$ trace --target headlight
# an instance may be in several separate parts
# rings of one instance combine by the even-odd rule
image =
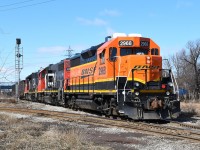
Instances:
[[[137,82],[135,82],[135,86],[138,87],[139,87],[139,83]]]
[[[169,96],[170,94],[169,90],[168,92],[167,90],[166,95]]]
[[[171,87],[174,85],[172,84],[174,83],[170,82],[167,84]]]
[[[137,90],[135,93],[136,96],[139,96],[139,92]]]

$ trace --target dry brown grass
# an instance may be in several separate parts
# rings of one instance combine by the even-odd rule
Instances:
[[[0,102],[14,103],[16,103],[16,101],[14,97],[8,96],[0,95]]]
[[[191,103],[181,102],[181,110],[184,112],[190,113],[191,114],[200,116],[200,103],[196,103],[190,102]]]
[[[82,130],[71,127],[70,129],[67,125],[61,126],[58,124],[44,123],[40,123],[32,122],[26,119],[20,119],[14,118],[4,114],[0,114],[0,149],[3,150],[10,149],[8,150],[13,150],[20,149],[27,150],[31,149],[36,150],[44,150],[42,149],[55,150],[65,149],[68,150],[82,150],[95,149],[99,150],[103,149],[109,149],[109,148],[92,145],[94,144],[86,140],[86,135]]]

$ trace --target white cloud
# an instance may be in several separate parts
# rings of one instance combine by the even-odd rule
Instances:
[[[105,26],[107,23],[107,22],[103,20],[98,18],[92,19],[88,19],[80,17],[78,17],[77,20],[79,22],[82,24],[87,25],[101,26]]]
[[[106,34],[109,36],[113,34],[114,32],[115,34],[115,30],[113,28],[109,27],[107,27],[106,30]]]
[[[190,7],[194,4],[190,1],[188,1],[184,0],[186,1],[180,0],[178,0],[176,6],[177,8],[181,8]]]
[[[54,54],[59,55],[63,55],[63,56],[67,54],[66,50],[68,50],[69,48],[69,46],[63,47],[65,46],[54,46],[50,47],[44,47],[38,48],[37,52],[38,52],[40,56],[41,53],[45,54],[44,53],[47,55],[56,55]],[[70,49],[72,49],[72,51],[73,49],[72,54],[79,53],[83,50],[87,49],[88,48],[90,47],[85,45],[80,45],[76,44],[78,45],[70,45]]]
[[[74,54],[75,53],[81,52],[81,51],[86,49],[90,47],[89,46],[83,45],[73,45],[69,47],[72,47],[70,48],[74,50]]]
[[[119,16],[120,14],[121,13],[115,10],[111,10],[105,9],[105,10],[99,13],[101,15],[114,17],[115,16]]]
[[[38,52],[41,53],[54,54],[59,54],[63,52],[67,49],[69,49],[67,47],[59,46],[55,46],[51,47],[42,47],[38,49]]]

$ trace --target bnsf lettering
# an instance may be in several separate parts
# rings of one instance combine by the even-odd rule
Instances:
[[[134,65],[134,69],[159,69],[159,66],[154,66],[142,65],[144,66],[140,65],[136,65],[135,67]]]
[[[106,67],[105,66],[103,67],[99,67],[99,75],[105,75],[106,73]]]
[[[94,68],[92,66],[91,68],[83,69],[81,74],[84,75],[89,75],[93,74]]]

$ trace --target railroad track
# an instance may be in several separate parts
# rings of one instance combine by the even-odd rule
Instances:
[[[193,129],[198,130],[199,130],[200,133],[200,126],[190,124],[178,122],[179,121],[170,121],[170,124],[173,124],[177,126],[186,128],[191,130],[195,130]]]
[[[191,125],[187,126],[188,129],[181,128],[175,127],[164,126],[157,124],[153,124],[142,122],[134,122],[122,120],[116,120],[108,118],[98,116],[86,115],[75,113],[70,113],[54,111],[42,110],[33,109],[17,108],[10,108],[0,107],[0,111],[9,112],[28,114],[33,115],[47,117],[73,122],[83,122],[85,123],[99,125],[113,127],[117,127],[124,128],[129,130],[133,129],[134,130],[145,131],[152,134],[159,134],[163,135],[177,138],[182,139],[184,139],[196,142],[200,142],[200,131],[193,131],[190,129]],[[182,124],[184,123],[179,123]]]

